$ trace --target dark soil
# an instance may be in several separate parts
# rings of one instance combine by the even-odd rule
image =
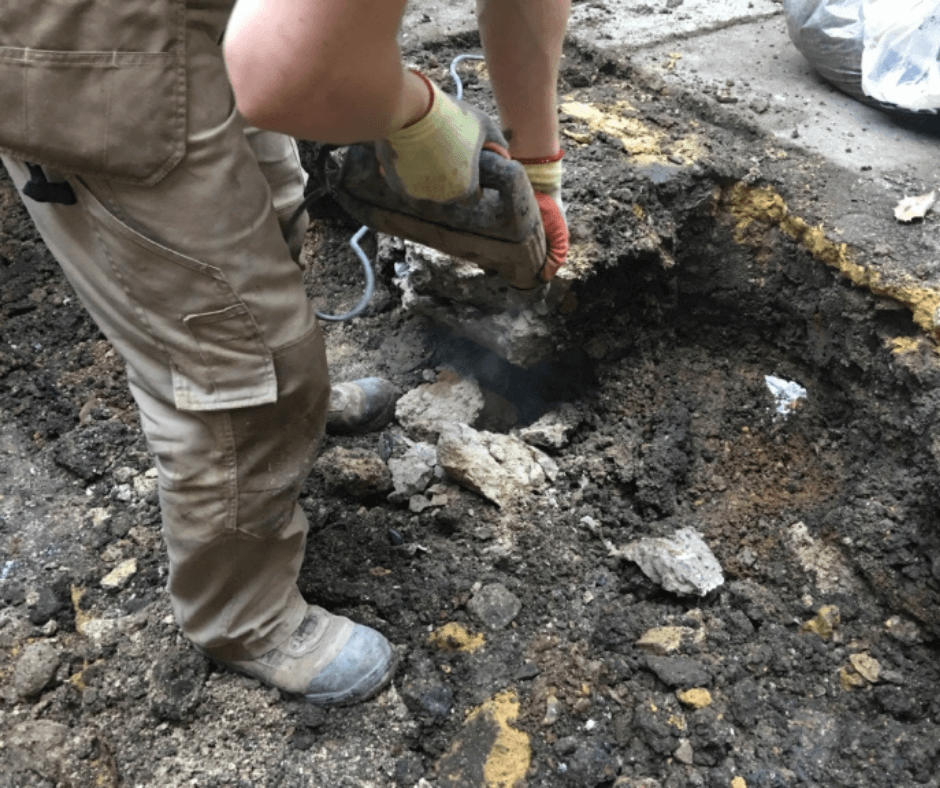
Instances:
[[[771,186],[811,224],[832,221],[806,183],[854,189],[855,177],[788,152],[686,97],[668,96],[625,63],[569,52],[565,89],[584,102],[628,98],[640,119],[676,140],[693,127],[709,144],[699,162],[640,167],[605,134],[568,148],[565,200],[584,269],[572,288],[577,307],[559,316],[559,354],[538,368],[523,371],[402,311],[392,279],[401,248],[384,240],[378,247],[378,293],[362,318],[324,327],[335,378],[380,374],[408,391],[447,365],[475,378],[502,403],[502,421],[522,426],[563,401],[576,407],[581,422],[566,447],[551,452],[561,471],[553,487],[500,509],[473,493],[450,487],[444,504],[416,514],[381,497],[343,496],[312,474],[301,499],[312,526],[301,586],[308,599],[382,630],[400,650],[401,665],[392,688],[364,707],[316,710],[210,665],[178,636],[163,587],[166,573],[153,475],[120,362],[88,319],[35,231],[4,173],[0,177],[0,546],[0,787],[121,786],[508,786],[516,778],[483,768],[494,742],[469,713],[511,689],[520,706],[512,727],[529,735],[528,748],[508,749],[529,786],[888,787],[940,784],[940,575],[934,479],[937,354],[903,306],[855,286],[769,223],[742,237],[729,196],[734,185]],[[644,536],[667,536],[683,526],[699,530],[724,568],[725,584],[703,598],[671,595],[609,550]],[[351,227],[324,201],[309,238],[311,295],[327,312],[348,310],[359,298],[358,264],[344,245]],[[522,603],[511,625],[486,630],[470,602],[481,587],[499,583]],[[764,375],[798,381],[809,393],[787,416],[777,414]],[[429,635],[451,621],[486,637],[478,651],[443,648]],[[636,644],[648,629],[682,627],[681,648],[657,657]],[[326,445],[369,449],[385,457],[402,429],[394,424],[380,435],[329,439]],[[911,238],[874,219],[860,258],[885,245],[901,255]],[[451,56],[473,42],[459,42],[414,56],[442,84]],[[101,579],[131,557],[137,562],[125,584],[104,588]],[[826,605],[839,608],[833,632],[806,627]],[[487,82],[468,78],[467,99],[488,107]],[[688,689],[708,689],[711,703],[697,709],[678,698]],[[865,657],[878,661],[879,674],[864,678]]]

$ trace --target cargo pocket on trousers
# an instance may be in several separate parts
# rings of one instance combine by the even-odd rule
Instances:
[[[176,406],[181,410],[211,410],[255,406],[274,402],[277,398],[277,384],[272,358],[246,306],[239,303],[217,311],[187,315],[182,319],[199,351],[198,363],[188,364],[184,367],[175,363],[172,368],[173,384]]]
[[[127,338],[131,353],[160,354],[169,366],[175,407],[185,411],[208,411],[252,407],[276,402],[279,396],[273,355],[252,313],[218,267],[187,256],[165,246],[124,224],[96,198],[80,178],[73,181],[79,200],[91,216],[102,253],[107,260],[114,279],[113,298],[126,301],[133,315],[126,316],[139,339]]]
[[[66,173],[98,174],[135,184],[155,184],[174,168],[185,154],[187,125],[186,0],[102,0],[43,4],[30,0],[3,0],[0,14],[0,150],[14,158],[52,167]]]

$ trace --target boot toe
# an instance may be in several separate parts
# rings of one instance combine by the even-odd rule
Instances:
[[[304,695],[309,702],[321,705],[346,705],[366,700],[381,691],[389,682],[394,671],[394,653],[387,639],[374,629],[357,624],[342,650],[309,684]]]
[[[399,393],[390,382],[382,378],[370,377],[337,384],[331,388],[330,402],[326,426],[327,432],[331,434],[359,434],[378,430],[384,427],[392,420]]]

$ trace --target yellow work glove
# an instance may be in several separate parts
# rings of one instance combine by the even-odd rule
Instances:
[[[388,183],[399,193],[411,198],[447,202],[475,197],[479,190],[479,162],[481,150],[486,147],[508,158],[507,142],[493,120],[487,114],[451,97],[419,73],[428,85],[431,95],[431,106],[423,118],[376,143],[376,152]]]
[[[559,151],[556,155],[534,159],[517,158],[523,166],[533,188],[543,221],[548,249],[546,261],[540,273],[540,278],[544,281],[550,281],[555,275],[558,269],[566,262],[569,249],[569,234],[561,191],[563,172],[562,162],[563,152]]]

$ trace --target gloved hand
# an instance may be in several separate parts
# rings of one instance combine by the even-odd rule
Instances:
[[[525,169],[533,188],[542,217],[548,249],[546,262],[540,273],[540,278],[546,282],[550,281],[567,259],[569,248],[569,234],[561,191],[563,169],[562,164],[563,150],[554,156],[537,159],[518,159]]]
[[[411,198],[448,202],[474,197],[479,191],[479,161],[481,149],[488,148],[509,159],[506,140],[493,120],[485,113],[444,93],[421,73],[415,72],[426,82],[431,93],[431,106],[424,117],[376,143],[376,153],[387,181],[397,192]]]

